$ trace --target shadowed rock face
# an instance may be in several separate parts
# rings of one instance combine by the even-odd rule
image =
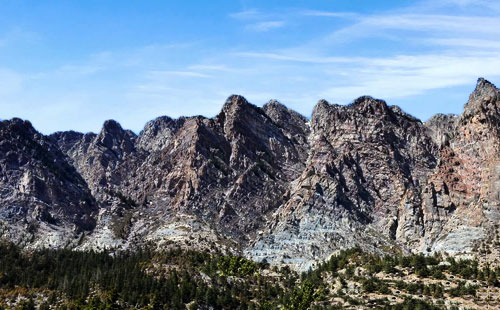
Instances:
[[[229,251],[242,251],[252,258],[292,264],[295,268],[305,268],[339,249],[358,245],[368,250],[386,252],[392,247],[407,251],[446,251],[453,253],[471,252],[496,233],[494,224],[500,219],[499,107],[500,93],[494,85],[480,78],[476,89],[471,95],[462,115],[437,115],[425,123],[382,101],[368,97],[360,97],[348,106],[332,105],[322,99],[315,107],[310,120],[274,100],[259,108],[237,95],[230,96],[215,118],[193,117],[174,119],[164,116],[149,122],[138,136],[113,121],[106,121],[99,135],[62,131],[45,138],[21,120],[2,122],[1,161],[4,186],[1,195],[1,218],[12,223],[11,200],[25,212],[17,216],[29,223],[51,222],[41,217],[28,217],[38,207],[29,201],[39,199],[48,210],[58,210],[61,220],[89,230],[88,221],[95,220],[98,225],[76,243],[66,242],[80,248],[131,248],[150,241],[160,246],[170,243],[209,248],[216,245]],[[61,228],[54,221],[46,229],[56,230]],[[35,246],[46,246],[48,241],[42,238]],[[5,229],[4,235],[11,238],[13,229]],[[7,177],[7,171],[15,171],[15,178]],[[39,173],[45,176],[34,179]],[[48,160],[41,153],[50,155]]]
[[[91,230],[95,227],[95,220],[91,217],[91,213],[96,210],[96,203],[83,179],[73,166],[68,163],[68,159],[50,139],[37,132],[28,121],[17,119],[0,122],[0,235],[22,244],[34,241],[23,233],[23,230],[35,235],[39,230],[41,223],[64,227],[72,231]],[[21,232],[13,230],[14,226],[21,228]]]
[[[306,139],[303,133],[307,131],[304,118],[300,117],[302,128],[300,132],[281,127],[262,109],[250,104],[241,96],[230,96],[219,114],[213,119],[195,117],[183,119],[180,126],[175,125],[168,129],[167,141],[163,147],[151,151],[142,165],[136,170],[138,175],[130,180],[130,194],[134,200],[142,202],[146,201],[156,209],[173,210],[195,214],[212,223],[217,229],[235,239],[244,241],[252,238],[257,228],[263,226],[267,221],[270,213],[279,206],[287,190],[288,183],[295,179],[303,168],[301,159],[305,159],[306,149],[291,140],[294,136],[303,134],[299,138],[304,144]],[[143,131],[138,139],[144,141],[144,135],[148,132]],[[294,112],[286,110],[295,117],[300,116]]]

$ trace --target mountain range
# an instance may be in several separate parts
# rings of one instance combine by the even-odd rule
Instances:
[[[228,98],[219,114],[212,118],[197,116],[174,119],[162,116],[150,121],[138,135],[113,120],[106,121],[99,133],[59,132],[49,135],[40,134],[29,121],[16,118],[0,121],[0,238],[9,240],[26,249],[45,248],[63,248],[119,251],[148,245],[158,249],[179,247],[210,251],[215,249],[244,255],[254,260],[289,265],[298,270],[305,270],[342,249],[357,247],[375,253],[443,252],[453,255],[470,255],[490,259],[500,256],[500,91],[492,83],[480,78],[461,115],[439,114],[424,122],[381,100],[363,96],[346,105],[331,104],[322,99],[317,103],[309,119],[273,100],[259,108],[236,94]]]

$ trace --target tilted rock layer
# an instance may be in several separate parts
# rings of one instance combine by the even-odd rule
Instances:
[[[427,253],[442,251],[452,254],[498,254],[495,247],[500,217],[500,92],[494,85],[480,78],[461,115],[436,115],[425,124],[384,101],[362,96],[348,106],[332,105],[322,99],[315,107],[310,120],[274,100],[259,108],[237,95],[230,96],[219,114],[212,119],[199,116],[174,119],[164,116],[149,122],[139,135],[124,129],[115,120],[106,121],[100,133],[57,132],[49,136],[40,135],[27,121],[16,119],[0,122],[0,235],[28,247],[66,246],[81,249],[125,249],[150,244],[160,249],[174,245],[242,253],[254,259],[287,264],[302,270],[340,249],[356,246],[375,252],[416,251]]]

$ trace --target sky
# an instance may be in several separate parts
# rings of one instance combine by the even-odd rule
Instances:
[[[326,0],[297,1],[293,0],[161,1],[126,1],[116,0],[46,1],[0,0],[0,120],[16,117],[30,120],[38,130],[45,134],[70,129],[85,132],[98,132],[106,119],[116,119],[123,127],[139,133],[147,121],[162,115],[174,117],[198,115],[212,116],[217,115],[229,94],[240,94],[260,107],[272,98],[308,117],[319,98],[333,103],[348,104],[359,96],[368,95],[385,100],[424,121],[436,113],[460,113],[479,76],[500,85],[500,0],[348,1]]]

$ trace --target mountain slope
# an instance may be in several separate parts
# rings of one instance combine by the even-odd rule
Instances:
[[[28,121],[17,119],[0,122],[0,237],[11,239],[22,244],[63,246],[82,232],[92,230],[95,225],[95,220],[91,214],[97,210],[96,203],[89,190],[85,181],[72,166],[68,163],[67,158],[51,140],[37,132]],[[56,227],[64,227],[71,232],[68,236],[65,232],[57,231]]]
[[[461,115],[437,115],[425,123],[380,100],[364,96],[347,106],[333,105],[321,100],[315,107],[310,120],[272,100],[261,108],[248,103],[242,96],[230,96],[217,116],[211,119],[200,116],[174,119],[164,116],[149,122],[139,135],[124,129],[115,121],[106,121],[100,133],[59,132],[45,138],[21,120],[2,122],[2,159],[7,163],[15,156],[32,164],[4,165],[3,171],[15,169],[17,181],[4,183],[0,205],[2,219],[9,221],[12,200],[27,210],[37,209],[29,200],[41,199],[46,209],[59,209],[62,222],[76,225],[86,231],[75,243],[69,234],[64,243],[79,248],[134,248],[150,241],[160,247],[175,245],[207,249],[218,247],[229,252],[242,252],[252,259],[291,264],[294,268],[304,268],[340,249],[358,246],[371,252],[414,251],[422,252],[445,251],[453,254],[489,252],[495,255],[499,249],[486,242],[498,235],[500,175],[499,111],[500,91],[488,81],[480,78]],[[36,187],[46,187],[51,195],[39,191],[18,193],[23,174],[50,174],[38,179]],[[45,222],[26,213],[20,213],[16,221]],[[38,151],[26,152],[26,143],[53,157],[44,161]],[[55,222],[48,228],[56,230],[64,226]],[[47,242],[31,243],[32,246],[48,246]],[[19,135],[19,129],[27,126],[27,134]],[[10,239],[20,239],[12,234],[3,234]]]
[[[436,146],[426,134],[426,129],[420,121],[402,112],[399,108],[387,106],[385,102],[368,97],[361,97],[348,106],[331,105],[322,100],[316,105],[311,120],[312,134],[310,138],[311,147],[304,171],[292,185],[290,199],[282,205],[269,229],[270,234],[261,238],[250,253],[270,258],[274,261],[289,261],[295,264],[325,257],[336,249],[359,245],[373,250],[383,245],[387,247],[398,242],[410,246],[417,242],[422,235],[423,225],[420,190],[419,185],[436,165]]]

